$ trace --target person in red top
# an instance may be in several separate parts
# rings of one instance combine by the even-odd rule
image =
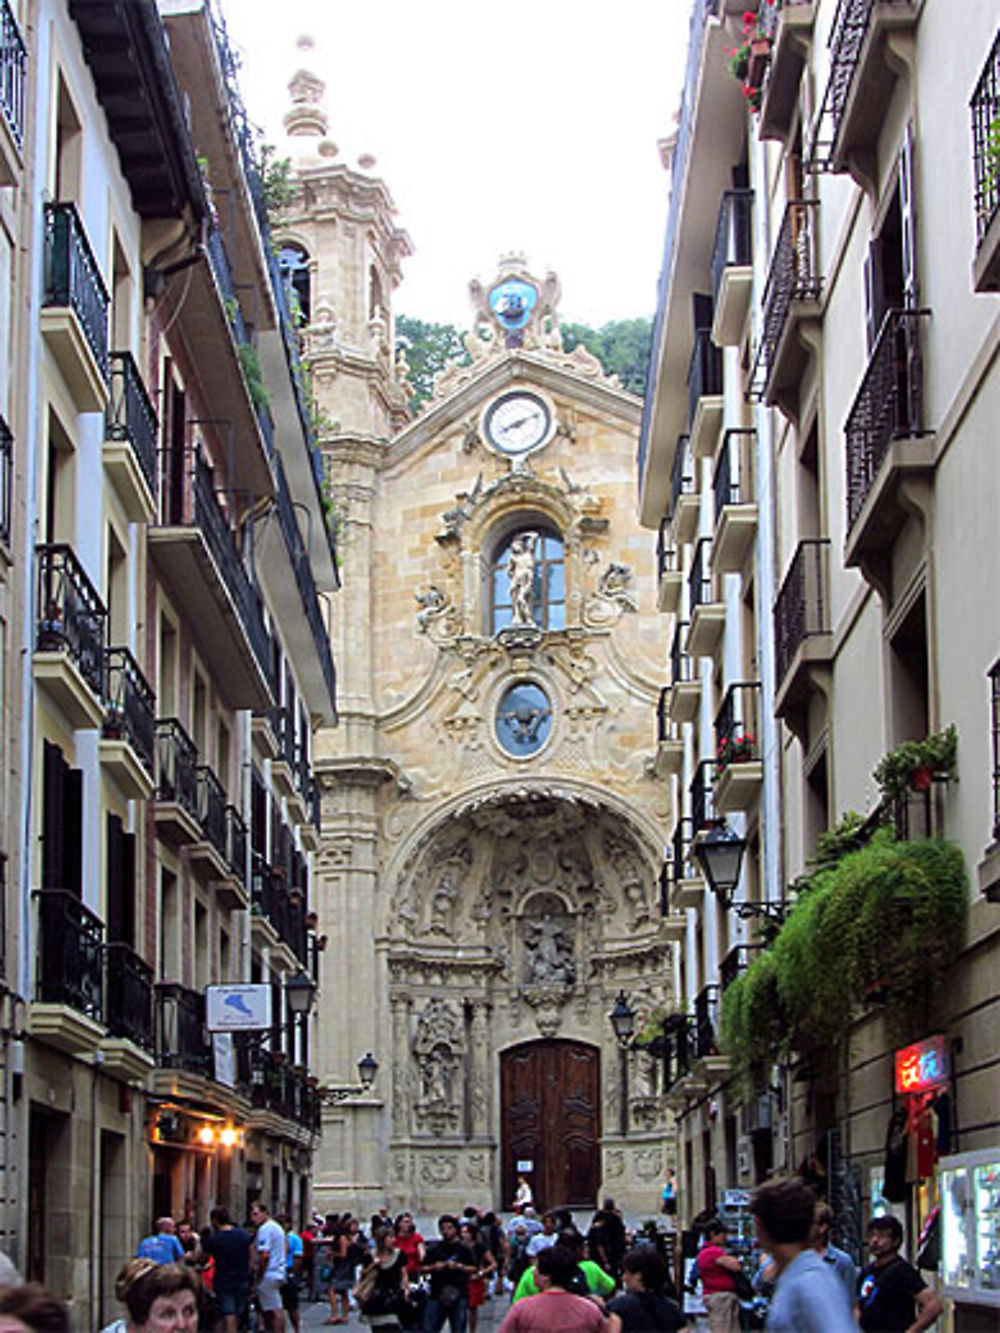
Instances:
[[[409,1277],[413,1278],[418,1276],[425,1259],[425,1244],[422,1235],[416,1231],[414,1220],[410,1213],[404,1212],[397,1217],[395,1225],[396,1249],[404,1255],[406,1260],[406,1270]]]
[[[714,1219],[705,1224],[705,1241],[697,1259],[698,1275],[701,1281],[705,1305],[708,1312],[708,1333],[740,1333],[740,1303],[736,1295],[733,1274],[741,1269],[740,1261],[725,1250],[726,1230],[720,1220]]]
[[[577,1265],[576,1256],[567,1248],[557,1244],[542,1251],[536,1259],[535,1280],[540,1293],[515,1302],[502,1322],[497,1333],[608,1333],[610,1326],[601,1309],[593,1300],[573,1294],[567,1289],[573,1280]]]

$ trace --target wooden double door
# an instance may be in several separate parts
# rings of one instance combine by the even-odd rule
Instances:
[[[593,1207],[599,1185],[600,1167],[600,1056],[598,1048],[575,1041],[553,1039],[526,1043],[501,1053],[502,1207],[512,1206],[518,1174],[524,1174],[533,1188],[536,1207],[543,1209],[563,1205]],[[523,1163],[531,1163],[531,1169],[519,1170]]]

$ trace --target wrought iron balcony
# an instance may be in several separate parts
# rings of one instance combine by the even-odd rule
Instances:
[[[724,696],[714,724],[716,748],[717,773],[729,765],[761,759],[760,738],[760,682],[738,682],[730,685]]]
[[[715,822],[716,816],[714,800],[714,780],[716,775],[717,765],[714,759],[700,761],[696,768],[689,790],[690,794],[691,824],[693,837],[705,830]]]
[[[230,804],[225,807],[226,861],[229,868],[242,885],[246,886],[247,872],[246,856],[247,852],[247,831],[245,822],[236,807]]]
[[[711,555],[712,539],[704,536],[696,544],[688,577],[689,599],[689,611],[692,615],[699,606],[710,604],[714,601],[713,580],[711,570]]]
[[[0,111],[3,115],[11,138],[19,153],[23,152],[24,140],[27,49],[8,0],[0,0]],[[0,178],[0,184],[12,184],[13,180]]]
[[[726,190],[721,199],[710,267],[712,276],[713,296],[717,299],[726,267],[746,267],[752,264],[752,215],[753,193],[751,189]]]
[[[822,285],[819,273],[817,227],[820,206],[817,201],[798,200],[787,205],[771,261],[762,299],[763,316],[751,379],[750,398],[771,405],[778,402],[786,389],[797,388],[797,380],[801,377],[805,353],[789,345],[797,341],[790,336],[798,303],[819,301]]]
[[[891,310],[886,315],[870,356],[868,366],[845,425],[847,452],[847,516],[849,533],[853,529],[872,490],[893,441],[910,441],[925,435],[923,412],[923,363],[921,341],[922,322],[931,315],[928,310]]]
[[[197,818],[204,836],[207,841],[223,860],[227,858],[226,806],[226,796],[223,786],[214,771],[208,765],[199,765],[196,769],[197,807]]]
[[[155,773],[155,694],[132,654],[127,648],[116,647],[105,650],[106,682],[104,693],[106,711],[102,734],[105,739],[126,741],[139,757],[148,774],[153,777]]]
[[[669,517],[672,519],[675,515],[682,495],[692,494],[694,490],[694,464],[690,452],[688,435],[681,435],[678,439],[674,455],[671,474],[671,496]]]
[[[284,706],[277,706],[267,711],[271,726],[278,745],[278,754],[276,758],[276,762],[287,764],[290,769],[294,767],[296,747],[294,721],[294,717],[290,709]]]
[[[694,1046],[693,1054],[695,1059],[699,1060],[718,1055],[718,1003],[719,991],[717,986],[713,984],[705,987],[695,999],[693,1028]]]
[[[158,1064],[163,1068],[178,1070],[207,1077],[212,1074],[212,1054],[205,1035],[205,1001],[203,992],[193,990],[176,983],[157,983],[155,990],[156,1034],[156,1051]]]
[[[725,956],[719,964],[720,993],[724,993],[727,988],[748,968],[753,960],[753,954],[759,951],[762,946],[758,944],[740,944],[733,947]]]
[[[252,909],[255,915],[264,919],[300,962],[304,963],[306,958],[306,933],[302,905],[295,906],[287,886],[287,880],[283,872],[279,873],[260,858],[255,858],[252,870]]]
[[[156,798],[158,802],[177,804],[195,822],[199,817],[199,797],[197,767],[198,750],[178,719],[159,719],[156,723],[157,781]]]
[[[758,125],[760,138],[786,141],[794,122],[799,99],[802,72],[809,55],[818,0],[783,0],[783,4],[763,4],[758,7],[757,26],[760,34],[771,39],[771,56],[763,89]]]
[[[688,817],[683,817],[677,820],[670,838],[671,857],[669,863],[669,875],[671,883],[675,888],[680,880],[695,876],[687,858],[688,850],[694,835],[692,820]]]
[[[99,698],[103,697],[106,610],[100,597],[70,545],[59,543],[38,546],[38,584],[36,624],[36,649],[40,652],[63,652],[68,655],[93,693]]]
[[[110,352],[110,398],[106,413],[106,440],[127,442],[131,447],[151,495],[155,498],[157,489],[157,449],[158,419],[133,356],[127,351]]]
[[[780,694],[798,650],[807,639],[830,634],[829,599],[826,580],[829,545],[829,538],[802,540],[796,549],[775,603],[773,614],[776,681]]]
[[[0,414],[0,545],[9,546],[11,539],[12,473],[13,455],[13,435],[5,420]]]
[[[1000,30],[999,30],[971,100],[974,194],[977,251],[973,268],[976,291],[1000,291],[1000,172],[998,166],[1000,111]]]
[[[728,429],[725,433],[713,475],[714,510],[716,526],[721,521],[723,509],[727,506],[742,506],[756,503],[754,468],[754,447],[756,432],[752,429]]]
[[[34,891],[38,907],[36,996],[41,1003],[64,1005],[100,1023],[103,1012],[103,922],[73,893],[64,889],[49,888]]]
[[[75,205],[71,201],[45,204],[45,265],[43,306],[70,309],[75,313],[101,377],[106,386],[109,372],[108,353],[108,326],[109,296]]]
[[[678,621],[675,626],[670,652],[671,674],[671,681],[674,685],[691,681],[694,677],[693,665],[692,660],[685,647],[686,637],[689,626],[687,621]]]
[[[153,969],[128,945],[118,941],[105,945],[105,1004],[104,1015],[109,1035],[130,1041],[144,1050],[152,1051],[155,1046],[155,1035],[153,1011]]]
[[[717,426],[721,420],[723,384],[723,350],[713,342],[711,329],[696,329],[687,379],[689,402],[689,426],[692,455],[697,458],[708,456],[713,452],[717,438]]]

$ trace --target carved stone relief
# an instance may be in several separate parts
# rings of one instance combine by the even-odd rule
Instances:
[[[433,997],[427,1004],[419,1017],[412,1045],[413,1056],[417,1067],[419,1085],[414,1110],[418,1126],[437,1134],[457,1128],[461,1093],[462,1061],[466,1045],[461,1013],[457,1006]]]

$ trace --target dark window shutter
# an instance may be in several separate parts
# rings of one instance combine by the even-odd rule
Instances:
[[[62,840],[63,866],[63,887],[82,897],[83,774],[81,770],[66,768],[63,790],[63,836]]]
[[[123,869],[122,856],[123,825],[119,816],[109,813],[106,820],[107,896],[107,915],[106,922],[108,941],[117,942],[122,939],[121,930],[124,891],[122,873]]]
[[[45,740],[43,751],[42,861],[41,878],[41,888],[60,888],[63,868],[63,808],[64,774],[68,769],[59,746]]]
[[[137,850],[136,834],[124,833],[122,839],[122,866],[123,906],[121,932],[121,940],[131,947],[135,947],[136,934]]]

